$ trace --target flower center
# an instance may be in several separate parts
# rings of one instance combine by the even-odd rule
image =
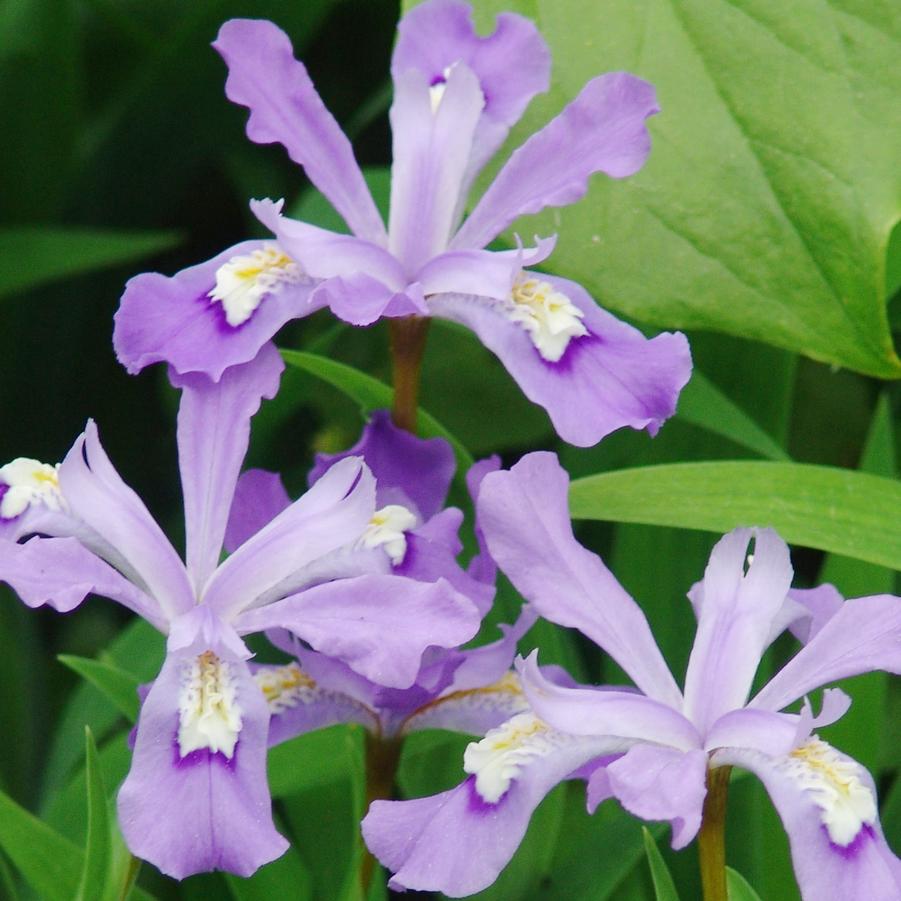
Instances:
[[[61,510],[65,506],[60,490],[58,476],[58,464],[54,466],[29,458],[18,458],[0,468],[0,519],[12,519],[20,515],[33,504],[41,504],[52,510]]]
[[[873,825],[877,816],[877,806],[872,791],[861,779],[862,767],[855,762],[840,757],[830,745],[814,737],[789,753],[786,768],[821,811],[820,816],[833,844],[844,847],[852,843],[864,825]]]
[[[582,322],[584,314],[566,295],[558,291],[549,283],[523,274],[514,283],[507,312],[510,319],[524,328],[541,356],[549,362],[557,362],[564,354],[572,338],[587,335],[588,331]]]
[[[316,682],[304,672],[296,662],[286,665],[261,668],[254,672],[254,678],[263,693],[272,715],[278,715],[290,708],[297,706],[316,686]]]
[[[417,525],[417,517],[408,509],[401,505],[392,504],[377,510],[358,541],[361,546],[371,548],[383,546],[393,565],[397,565],[402,562],[406,553],[407,542],[405,533]]]
[[[251,317],[266,295],[272,293],[284,284],[300,282],[303,273],[299,265],[275,245],[267,245],[249,254],[235,256],[217,270],[215,287],[207,294],[213,302],[221,302],[229,325],[236,327],[244,323]]]
[[[236,689],[235,678],[229,663],[208,650],[185,664],[182,674],[182,683],[179,701],[179,719],[178,740],[180,756],[184,757],[195,750],[208,749],[214,753],[219,752],[232,759],[242,725],[241,709],[236,700]]]
[[[485,802],[493,804],[500,800],[520,773],[523,767],[535,758],[545,756],[559,746],[563,736],[531,713],[520,713],[488,732],[481,741],[469,743],[464,754],[464,771],[476,776],[475,789]]]

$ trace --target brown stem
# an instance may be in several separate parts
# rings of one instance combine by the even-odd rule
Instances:
[[[418,397],[421,364],[430,319],[423,317],[412,316],[392,319],[389,324],[390,342],[393,368],[394,398],[392,417],[395,426],[416,434]]]
[[[398,738],[386,739],[367,732],[365,740],[366,770],[366,811],[374,800],[392,800],[395,794],[395,780],[403,743]],[[360,875],[364,897],[368,891],[375,869],[375,859],[364,845],[364,855],[361,864]]]
[[[707,793],[703,807],[702,822],[699,837],[699,851],[701,878],[704,901],[728,901],[725,863],[725,820],[727,796],[731,767],[726,766],[707,770]]]

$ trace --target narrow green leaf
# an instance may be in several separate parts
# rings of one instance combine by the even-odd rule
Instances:
[[[87,274],[106,268],[135,261],[175,246],[181,237],[175,232],[127,232],[115,230],[96,230],[43,227],[8,228],[0,230],[0,298],[36,288],[54,281]]]
[[[570,499],[573,518],[651,524],[723,532],[740,525],[772,526],[790,543],[838,553],[892,568],[901,568],[901,520],[896,514],[901,505],[901,484],[895,480],[832,467],[752,461],[728,461],[676,464],[626,469],[579,479],[571,484]]]
[[[300,351],[282,350],[282,356],[288,364],[304,370],[336,387],[360,405],[364,414],[379,408],[390,408],[394,390],[382,382],[346,364],[310,353]],[[441,437],[448,441],[454,449],[459,473],[465,473],[473,463],[472,457],[464,446],[436,419],[420,408],[419,413],[419,426],[422,437]]]
[[[726,868],[727,884],[727,889],[729,901],[761,901],[760,897],[743,876],[735,870],[727,866]]]
[[[14,802],[4,793],[0,792],[0,845],[26,881],[44,901],[71,901],[76,895],[81,877],[84,855],[78,847]]]
[[[6,898],[10,901],[19,901],[19,894],[16,887],[13,874],[8,864],[4,853],[0,850],[0,897]]]
[[[97,748],[89,726],[85,728],[87,798],[87,836],[83,868],[75,901],[89,901],[103,897],[110,866],[110,821],[106,793],[101,772]]]
[[[112,664],[90,658],[61,654],[57,659],[100,690],[132,724],[136,723],[139,710],[139,702],[137,691],[140,682],[136,677]]]
[[[789,456],[779,444],[747,414],[699,371],[695,369],[690,381],[679,397],[677,416],[685,421],[727,438],[744,447],[768,459],[776,461],[789,461]]]
[[[642,827],[644,845],[654,886],[656,901],[679,901],[679,896],[672,877],[652,835],[646,827]]]

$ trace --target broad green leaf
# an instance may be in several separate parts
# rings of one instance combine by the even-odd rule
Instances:
[[[896,105],[901,83],[897,18],[891,4],[873,5],[861,0],[777,2],[773,0],[610,0],[481,0],[475,5],[486,28],[499,10],[513,9],[533,18],[550,45],[554,61],[552,90],[532,104],[507,145],[513,148],[576,95],[586,81],[603,71],[628,70],[655,84],[662,112],[650,122],[654,146],[644,171],[622,182],[597,176],[579,204],[519,221],[513,228],[522,235],[559,233],[559,245],[547,266],[584,284],[602,304],[658,325],[712,329],[768,342],[818,359],[880,377],[899,377],[901,366],[890,341],[885,306],[885,252],[890,233],[901,212],[898,159],[901,152],[901,126]]]
[[[272,797],[281,797],[314,788],[320,784],[349,779],[353,776],[360,757],[361,728],[355,725],[338,725],[311,732],[270,748],[268,754],[268,778]]]
[[[652,835],[646,827],[642,827],[642,832],[646,854],[654,886],[656,901],[679,901],[679,896],[672,877]]]
[[[7,228],[0,230],[0,298],[33,289],[55,281],[88,274],[108,267],[133,262],[175,246],[181,238],[174,232],[129,232],[114,230],[97,230],[42,227]]]
[[[110,834],[110,824],[106,793],[101,772],[97,749],[90,728],[85,726],[87,801],[87,836],[83,867],[75,901],[90,901],[104,896],[111,859]]]
[[[901,846],[901,775],[895,777],[891,788],[884,797],[880,817],[886,838],[890,847],[897,849]]]
[[[364,413],[381,408],[390,408],[394,390],[378,380],[343,363],[313,354],[299,351],[282,350],[282,356],[289,365],[302,369],[338,388],[359,404]],[[421,408],[419,414],[420,433],[424,437],[442,437],[452,445],[458,463],[458,473],[465,473],[473,463],[472,457],[464,446],[440,423]]]
[[[679,397],[677,416],[685,421],[727,438],[744,447],[770,460],[787,461],[789,456],[778,443],[747,414],[699,371],[696,367],[691,379]]]
[[[111,664],[98,660],[70,655],[60,654],[57,659],[100,690],[132,724],[136,722],[139,709],[139,702],[137,691],[140,681],[134,676]]]
[[[754,890],[743,876],[735,870],[727,866],[726,869],[727,885],[727,889],[729,901],[761,901],[760,897]]]
[[[229,874],[224,875],[232,897],[237,901],[271,901],[271,899],[284,898],[293,901],[312,901],[313,896],[311,877],[298,852],[294,847],[290,847],[284,855],[261,868],[250,878],[242,878]]]
[[[896,514],[901,504],[901,483],[891,479],[832,467],[756,461],[730,461],[664,465],[621,470],[582,478],[572,483],[570,497],[573,518],[642,523],[723,532],[740,525],[772,526],[790,543],[838,553],[892,568],[901,568],[901,521]]]
[[[19,901],[19,895],[14,880],[13,874],[7,862],[5,854],[0,849],[0,897],[8,898],[8,901]]]

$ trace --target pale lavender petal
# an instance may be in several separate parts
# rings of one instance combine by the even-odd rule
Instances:
[[[682,696],[656,644],[644,614],[597,556],[580,545],[573,536],[568,507],[569,478],[552,453],[531,453],[509,470],[486,475],[479,491],[478,514],[493,558],[521,593],[542,616],[558,624],[578,629],[613,657],[646,695],[679,708]]]
[[[310,313],[309,298],[314,284],[309,280],[282,283],[267,294],[247,321],[235,327],[228,323],[221,303],[213,301],[208,295],[216,285],[216,271],[234,258],[271,246],[273,242],[249,241],[232,246],[207,262],[183,270],[171,277],[156,273],[141,274],[129,280],[116,315],[113,341],[117,359],[133,374],[156,362],[167,362],[179,373],[202,372],[217,381],[229,366],[249,362],[287,321]]]
[[[354,157],[350,143],[319,97],[303,65],[294,59],[293,49],[287,36],[270,21],[234,19],[223,25],[213,46],[223,57],[229,69],[225,95],[232,101],[251,110],[247,125],[247,136],[257,144],[282,143],[293,161],[303,166],[309,178],[343,217],[352,231],[360,237],[379,242],[384,239],[384,226]]]
[[[497,471],[501,465],[500,459],[496,454],[491,457],[477,461],[469,470],[466,475],[467,489],[475,509],[475,521],[474,530],[479,549],[477,554],[471,559],[467,570],[470,575],[486,584],[495,585],[497,567],[489,552],[481,524],[481,517],[478,502],[479,493],[483,479],[488,473]]]
[[[232,554],[237,548],[256,533],[290,505],[291,501],[278,474],[258,469],[243,472],[238,479],[226,529],[224,540],[224,548]]]
[[[408,286],[402,291],[396,291],[363,272],[351,275],[329,279],[320,286],[315,295],[316,303],[329,307],[337,317],[350,324],[358,326],[368,326],[382,317],[391,318],[428,314],[428,309],[420,286],[414,283]]]
[[[182,393],[178,416],[178,452],[185,511],[187,570],[198,597],[210,575],[218,565],[237,479],[249,444],[251,418],[258,410],[263,398],[270,399],[277,393],[284,364],[274,345],[268,344],[251,363],[228,368],[217,383],[200,373],[182,375],[172,372],[169,379]]]
[[[478,629],[480,618],[473,603],[457,592],[444,580],[431,584],[391,575],[369,575],[318,585],[290,598],[242,614],[234,621],[240,632],[253,632],[276,628],[288,629],[321,653],[337,658],[365,677],[384,686],[405,688],[413,684],[419,671],[421,657],[428,646],[455,647],[472,638]]]
[[[172,621],[167,639],[167,652],[173,655],[179,652],[197,654],[201,654],[210,649],[231,659],[246,660],[253,655],[232,626],[223,620],[206,604],[198,604]]]
[[[691,590],[698,595],[696,605],[700,612],[697,633],[687,669],[685,685],[685,713],[703,732],[724,713],[744,706],[763,652],[769,641],[773,622],[783,605],[791,584],[793,573],[788,547],[772,529],[736,529],[724,536],[713,549],[702,581]],[[749,542],[754,539],[753,560],[748,564]]]
[[[502,144],[510,128],[520,117],[531,99],[548,89],[551,60],[548,48],[532,22],[516,14],[505,12],[497,17],[495,31],[485,36],[476,33],[469,4],[455,0],[434,0],[414,8],[401,19],[392,61],[392,74],[395,79],[409,69],[417,69],[431,85],[446,81],[446,70],[459,61],[465,63],[477,76],[486,102],[476,131],[467,183]]]
[[[872,822],[862,824],[856,836],[846,843],[834,841],[818,799],[829,805],[830,800],[817,790],[823,779],[822,771],[798,778],[804,767],[803,759],[792,755],[777,757],[750,750],[732,748],[715,753],[712,761],[714,765],[735,765],[754,772],[765,785],[788,834],[794,870],[804,901],[859,901],[896,901],[901,895],[901,863],[885,842],[875,811],[875,786],[868,772],[850,759],[830,749],[835,758],[828,763],[834,767],[836,759],[854,767],[857,783],[874,798]]]
[[[706,734],[704,747],[709,753],[723,747],[740,747],[757,750],[769,754],[778,755],[788,753],[797,743],[799,724],[799,716],[746,708],[730,711],[715,721]]]
[[[807,616],[793,622],[790,627],[793,634],[801,641],[805,643],[811,640],[822,628],[843,606],[844,599],[835,586],[827,583],[810,589],[792,589],[789,593],[789,600],[796,604],[807,612]]]
[[[377,715],[354,698],[318,683],[296,663],[284,665],[251,665],[251,671],[254,679],[265,697],[270,714],[268,744],[272,746],[305,733],[340,723],[356,723],[372,731],[378,731]]]
[[[659,111],[653,86],[627,73],[615,72],[592,79],[562,112],[515,151],[494,180],[452,242],[452,249],[480,248],[485,246],[519,216],[538,212],[546,207],[567,205],[581,198],[586,192],[590,175],[600,171],[616,179],[632,175],[641,168],[650,150],[650,138],[644,120]]]
[[[183,563],[139,497],[123,481],[112,465],[100,444],[96,426],[91,420],[58,469],[61,490],[74,516],[83,521],[107,543],[128,563],[131,571],[125,574],[156,599],[164,616],[171,618],[194,605],[194,596]],[[116,565],[118,558],[108,561]]]
[[[389,888],[440,891],[453,898],[472,894],[490,885],[513,856],[525,833],[532,813],[550,789],[579,769],[588,761],[605,753],[609,742],[595,738],[558,735],[561,744],[554,749],[524,761],[506,793],[494,804],[486,803],[476,790],[474,776],[447,792],[423,799],[396,802],[375,801],[361,824],[364,838],[371,851],[393,874],[389,882]]]
[[[235,702],[241,710],[240,732],[231,758],[203,747],[181,756],[178,742],[180,701],[186,668],[192,664],[191,657],[169,656],[141,708],[132,767],[118,794],[118,819],[127,844],[133,854],[152,863],[164,873],[179,879],[200,872],[218,869],[249,877],[257,868],[281,855],[289,845],[274,829],[266,774],[266,757],[268,713],[263,697],[243,661],[230,661],[235,683]]]
[[[687,751],[702,746],[701,738],[691,722],[670,706],[635,692],[588,688],[569,688],[555,684],[541,673],[537,664],[537,650],[526,661],[517,660],[517,669],[531,709],[540,718],[558,730],[576,735],[612,736],[631,741],[647,741]]]
[[[459,62],[448,72],[440,101],[435,108],[429,80],[417,70],[409,69],[396,75],[394,83],[394,99],[390,113],[393,138],[393,154],[389,227],[389,247],[408,272],[414,272],[431,258],[446,249],[455,225],[474,135],[484,102],[478,79],[465,63]]]
[[[375,509],[375,486],[373,477],[359,458],[348,458],[336,465],[305,494],[242,545],[216,570],[206,588],[204,601],[226,619],[253,605],[268,591],[318,560],[354,541],[363,532]]]
[[[97,557],[72,537],[55,537],[47,538],[35,536],[23,544],[0,541],[0,581],[6,582],[28,607],[37,607],[46,604],[60,612],[67,612],[78,606],[88,594],[95,594],[117,601],[144,618],[161,631],[165,631],[166,621],[156,602],[105,562]]]
[[[496,354],[528,398],[546,409],[560,437],[576,446],[591,446],[618,428],[646,429],[653,435],[676,408],[677,398],[691,374],[691,356],[686,339],[681,333],[663,333],[651,339],[597,306],[590,296],[577,283],[540,274],[540,278],[565,295],[583,314],[582,323],[589,333],[571,339],[558,362],[543,358],[524,327],[511,319],[506,306],[486,298],[467,295],[440,295],[429,299],[431,314],[461,323],[476,332],[483,344]]]
[[[668,820],[672,827],[672,847],[676,850],[683,848],[694,839],[701,825],[703,805],[706,793],[707,754],[699,748],[685,753],[669,748],[640,744],[628,750],[626,754],[605,768],[611,794],[616,797],[627,811],[644,820]]]
[[[840,610],[828,619],[816,634],[750,702],[755,707],[777,711],[807,693],[823,685],[862,673],[880,670],[901,675],[901,598],[889,595],[877,595],[845,601]]]
[[[348,450],[335,454],[317,454],[307,482],[312,485],[336,462],[348,456],[362,456],[377,480],[376,502],[379,508],[391,504],[410,505],[422,520],[428,520],[443,507],[456,466],[452,448],[443,438],[422,439],[396,427],[391,421],[389,412],[383,409],[373,412],[357,443]]]

